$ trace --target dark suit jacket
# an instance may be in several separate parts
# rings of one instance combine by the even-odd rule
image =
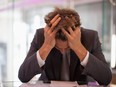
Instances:
[[[78,57],[74,52],[73,50],[70,50],[70,56],[71,54],[70,63],[70,81],[78,81],[80,80],[82,75],[85,75],[90,76],[98,82],[99,84],[106,85],[110,83],[112,77],[110,68],[108,66],[104,57],[103,52],[102,54],[101,44],[99,40],[97,32],[92,30],[81,28],[81,41],[82,43],[89,52],[89,59],[87,64],[86,67],[83,67],[80,63],[80,61]],[[41,77],[39,78],[42,80],[46,79],[53,80],[60,80],[62,57],[62,55],[60,51],[55,48],[52,49],[47,58],[44,66],[40,68],[38,63],[37,60],[36,53],[40,48],[42,45],[44,41],[44,30],[42,29],[37,29],[36,33],[32,42],[31,45],[30,49],[24,61],[19,70],[19,79],[23,82],[27,82],[33,78],[36,74],[38,74],[42,73]]]

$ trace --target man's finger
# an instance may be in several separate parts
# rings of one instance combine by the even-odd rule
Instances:
[[[49,30],[49,26],[47,24],[44,29],[44,31],[48,31]]]
[[[65,34],[67,38],[70,38],[71,37],[69,33],[63,28],[61,29],[64,34]]]
[[[58,31],[58,29],[57,29],[53,31],[52,34],[54,37]]]
[[[70,33],[71,36],[72,34],[73,36],[74,32],[70,26],[68,29],[68,30]]]
[[[74,21],[68,17],[67,16],[65,17],[68,22],[70,25],[70,26],[74,26]]]
[[[59,22],[61,19],[61,17],[59,17],[52,25],[50,29],[51,33],[55,27]]]
[[[76,27],[75,32],[76,34],[81,33],[81,31],[79,27]]]
[[[58,19],[60,15],[58,14],[49,22],[52,24]]]

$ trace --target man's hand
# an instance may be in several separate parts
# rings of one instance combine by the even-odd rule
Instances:
[[[44,44],[45,44],[51,48],[53,48],[55,45],[55,36],[58,30],[59,29],[55,29],[54,31],[55,26],[58,24],[61,19],[59,16],[59,14],[57,15],[50,21],[50,25],[46,25],[46,27],[44,29],[44,35],[45,39]]]
[[[45,29],[44,27],[44,36],[45,38],[44,43],[40,49],[39,48],[39,53],[42,59],[45,60],[51,50],[55,45],[56,43],[55,38],[56,32],[57,34],[58,29],[55,29],[54,31],[55,26],[58,24],[61,19],[62,18],[58,15],[60,14],[58,14],[51,20],[49,25],[46,25]]]
[[[84,59],[87,53],[87,51],[84,46],[82,45],[82,43],[81,43],[81,31],[80,31],[80,28],[76,27],[76,29],[73,31],[71,27],[68,28],[68,32],[65,29],[61,29],[63,33],[66,35],[67,38],[68,38],[68,43],[70,48],[75,52],[79,58],[81,62]],[[68,32],[70,32],[68,33]],[[69,34],[70,33],[70,34]]]
[[[72,30],[72,28],[70,27],[68,28],[69,33],[65,29],[62,29],[62,32],[66,35],[67,38],[68,38],[68,43],[70,48],[71,48],[72,50],[76,50],[76,48],[79,48],[80,44],[81,44],[81,40],[80,40],[81,39],[81,32],[80,29],[78,27],[75,29],[75,31]],[[70,33],[70,34],[69,34]]]

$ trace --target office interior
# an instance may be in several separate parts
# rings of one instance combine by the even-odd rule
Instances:
[[[37,29],[45,26],[44,17],[47,13],[51,11],[56,7],[70,8],[74,9],[79,13],[81,20],[82,25],[81,26],[86,28],[91,29],[98,31],[99,37],[102,44],[102,49],[105,56],[107,62],[112,71],[112,75],[113,77],[111,82],[112,84],[116,84],[116,0],[0,0],[0,82],[5,81],[19,81],[18,76],[18,72],[19,68],[23,61],[27,53],[36,30]]]

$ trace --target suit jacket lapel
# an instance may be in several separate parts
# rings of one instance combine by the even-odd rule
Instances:
[[[62,55],[60,51],[55,48],[54,49],[54,58],[52,58],[53,69],[55,78],[56,80],[60,80],[61,73],[61,69],[62,59]]]
[[[75,69],[78,63],[79,65],[80,63],[80,61],[77,56],[74,52],[74,51],[71,50],[70,55],[71,55],[70,58],[70,80],[73,81],[74,79]]]
[[[87,33],[86,33],[84,28],[81,28],[81,42],[85,48],[89,51],[92,49],[90,47],[91,43],[90,41],[92,41],[85,38],[87,38]],[[89,46],[88,47],[88,45],[89,45]]]

